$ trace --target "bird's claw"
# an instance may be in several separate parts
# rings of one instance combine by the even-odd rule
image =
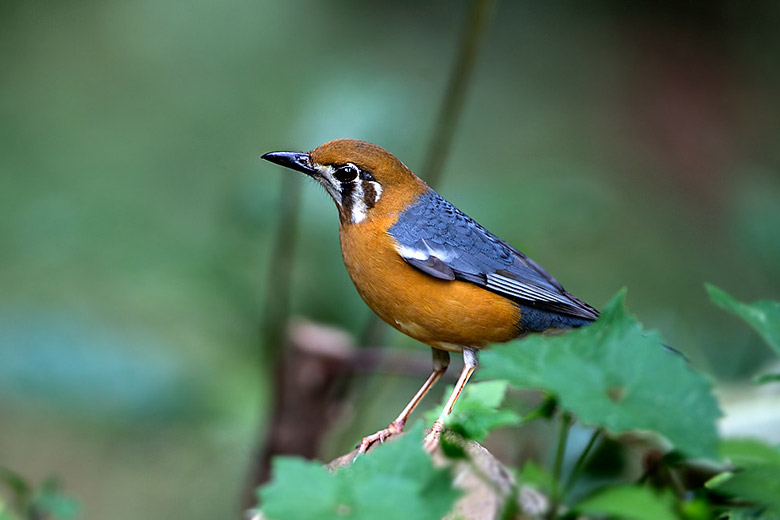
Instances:
[[[379,443],[383,443],[386,439],[403,431],[404,424],[401,422],[394,421],[389,424],[387,428],[380,430],[373,434],[363,438],[357,447],[357,454],[360,455],[366,453],[369,448],[378,441]]]
[[[444,426],[442,421],[437,419],[434,423],[431,429],[424,439],[423,444],[425,451],[429,453],[433,453],[438,448],[440,441],[441,435],[444,430]]]

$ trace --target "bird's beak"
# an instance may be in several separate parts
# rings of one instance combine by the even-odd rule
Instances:
[[[311,176],[319,172],[313,167],[309,154],[303,153],[280,151],[275,152],[269,152],[260,157],[271,162],[291,169],[296,170]]]

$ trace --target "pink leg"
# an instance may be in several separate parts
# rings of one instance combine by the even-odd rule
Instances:
[[[464,361],[464,367],[454,388],[440,416],[434,423],[430,431],[424,441],[424,446],[427,452],[433,452],[438,446],[441,435],[444,430],[444,419],[451,413],[456,401],[473,373],[478,365],[477,354],[477,350],[473,348],[465,347],[463,351]]]
[[[358,446],[358,454],[365,453],[371,445],[378,441],[382,442],[389,437],[402,431],[409,417],[425,396],[438,380],[446,371],[449,364],[449,354],[445,351],[437,349],[432,349],[433,357],[433,370],[421,387],[394,421],[390,423],[387,427],[373,434],[363,438],[361,442]]]

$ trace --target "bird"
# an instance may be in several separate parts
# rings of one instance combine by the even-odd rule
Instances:
[[[395,419],[385,428],[363,438],[357,448],[358,455],[364,453],[373,445],[401,432],[413,411],[448,368],[451,353],[463,353],[463,369],[441,413],[424,439],[424,447],[431,453],[438,446],[446,418],[478,365],[478,351],[494,343],[506,342],[532,333],[553,332],[585,326],[598,319],[599,311],[567,292],[560,283],[529,257],[496,236],[434,191],[395,156],[379,146],[358,139],[335,139],[308,152],[274,151],[260,156],[265,160],[305,174],[319,183],[334,201],[338,211],[341,252],[346,269],[360,296],[377,315],[392,327],[430,347],[432,352],[432,371],[421,387]]]

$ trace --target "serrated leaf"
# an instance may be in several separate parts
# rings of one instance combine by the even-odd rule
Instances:
[[[738,467],[735,471],[721,473],[712,478],[705,484],[707,488],[765,506],[775,513],[780,513],[780,449],[754,439],[730,439],[722,442],[720,449],[722,456]]]
[[[704,485],[708,488],[724,494],[740,498],[767,507],[772,513],[780,514],[780,465],[769,463],[755,463],[743,467],[736,471],[720,474],[710,480]]]
[[[290,520],[310,518],[335,518],[343,498],[340,492],[340,482],[319,463],[292,457],[276,457],[272,463],[273,480],[259,490],[259,498],[264,512],[269,519]]]
[[[499,408],[504,399],[508,385],[508,381],[486,381],[467,384],[452,412],[445,420],[446,426],[466,438],[482,442],[492,430],[500,427],[519,424],[522,420],[516,412]],[[444,404],[426,413],[426,420],[432,423],[440,414]],[[454,388],[451,384],[445,391],[444,395],[448,397]]]
[[[722,457],[728,460],[735,466],[740,467],[756,463],[771,463],[780,466],[780,449],[765,443],[756,439],[744,438],[725,439],[721,442],[719,451]]]
[[[657,494],[649,488],[632,486],[614,486],[606,489],[582,501],[573,508],[580,513],[595,515],[606,515],[610,517],[628,520],[673,520],[677,518],[673,511],[669,500]]]
[[[765,300],[758,301],[748,304],[740,302],[721,289],[709,284],[704,284],[710,296],[711,301],[720,307],[740,317],[755,329],[774,350],[780,356],[780,302]]]
[[[497,345],[481,355],[480,379],[505,379],[515,386],[542,389],[555,394],[562,407],[573,412],[585,424],[598,425],[614,433],[641,430],[653,431],[666,437],[675,447],[691,456],[715,457],[717,448],[717,435],[715,422],[720,413],[708,379],[692,370],[681,356],[674,355],[663,348],[663,341],[657,333],[645,331],[635,317],[628,315],[624,306],[625,290],[621,290],[606,306],[600,318],[592,325],[557,336],[536,335],[505,345]]]
[[[418,423],[407,434],[392,442],[387,443],[358,458],[352,466],[344,468],[335,473],[329,473],[320,463],[285,457],[275,458],[273,466],[273,480],[259,490],[263,513],[270,520],[291,520],[316,518],[325,520],[338,519],[365,520],[380,518],[391,520],[423,520],[442,517],[450,510],[460,492],[452,488],[448,470],[434,468],[430,458],[422,449],[422,424]]]

